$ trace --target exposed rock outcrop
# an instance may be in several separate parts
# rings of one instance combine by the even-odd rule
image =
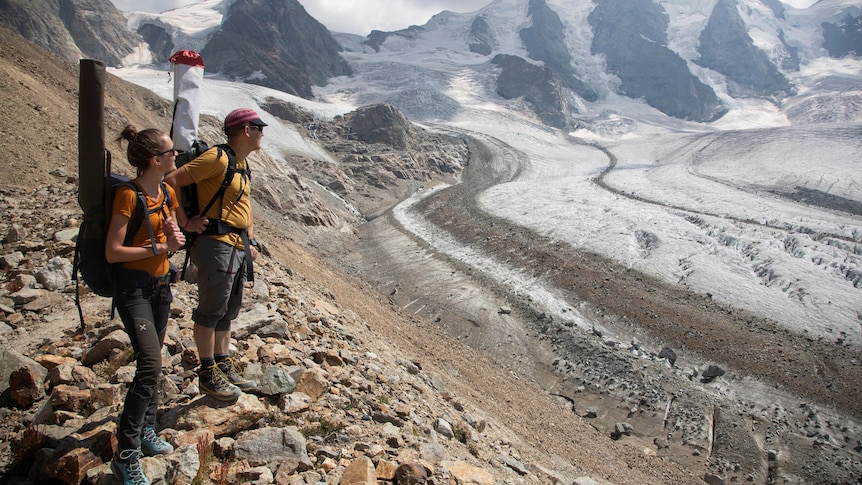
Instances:
[[[502,69],[497,81],[497,94],[506,99],[511,99],[521,97],[532,106],[533,110],[542,122],[550,126],[561,128],[567,127],[569,110],[562,83],[556,72],[547,67],[531,64],[517,56],[499,54],[491,61]]]
[[[592,53],[605,55],[608,71],[620,79],[619,89],[622,94],[634,98],[642,98],[650,105],[671,116],[694,121],[713,121],[728,111],[722,104],[711,87],[705,84],[690,72],[684,59],[667,47],[668,15],[662,7],[651,0],[599,0],[595,8],[587,18],[594,32]]]
[[[837,22],[822,22],[823,34],[823,46],[828,50],[830,57],[840,58],[849,55],[853,55],[858,56],[862,55],[862,15],[854,17],[848,12],[844,18]]]
[[[326,28],[307,13],[300,3],[295,0],[249,0],[234,3],[230,8],[225,21],[202,50],[201,54],[206,61],[206,72],[220,72],[235,79],[276,89],[305,98],[312,97],[312,85],[324,85],[330,77],[352,74],[351,68],[340,55],[341,47]]]
[[[701,57],[696,63],[724,74],[731,83],[731,94],[746,96],[781,97],[791,94],[793,87],[789,81],[770,60],[766,53],[757,48],[748,34],[744,23],[737,10],[737,0],[719,0],[714,8],[706,27],[702,32],[699,41],[699,50]]]
[[[484,15],[480,15],[476,17],[471,25],[468,35],[469,51],[487,56],[491,54],[496,44],[493,33]]]
[[[408,145],[408,138],[411,132],[410,122],[392,105],[374,105],[361,108],[355,111],[351,117],[349,126],[351,131],[361,141],[368,143],[382,143],[401,150],[406,149]]]
[[[58,0],[34,2],[29,0],[4,0],[0,5],[0,23],[17,32],[32,42],[69,61],[77,63],[79,59],[83,57],[101,60],[112,66],[119,66],[122,59],[133,52],[140,40],[135,34],[126,27],[126,21],[121,12],[108,0]]]
[[[564,26],[557,13],[550,8],[544,0],[530,0],[528,10],[532,20],[532,25],[520,31],[519,35],[527,49],[532,59],[542,61],[546,67],[557,73],[563,85],[572,90],[588,101],[595,101],[598,97],[597,93],[576,76],[572,63],[572,57],[565,42]]]
[[[409,40],[416,40],[420,34],[426,30],[422,27],[413,25],[405,29],[392,32],[387,31],[373,30],[367,37],[363,44],[367,45],[379,53],[380,47],[389,37],[400,37]]]
[[[164,27],[155,23],[148,22],[142,24],[137,31],[149,46],[156,62],[168,62],[171,56],[175,51],[175,46],[171,35],[166,31]]]

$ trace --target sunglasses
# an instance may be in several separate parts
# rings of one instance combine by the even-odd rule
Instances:
[[[264,127],[262,126],[252,125],[248,125],[247,124],[248,128],[257,130],[261,132],[262,134]]]
[[[155,156],[162,156],[169,153],[177,154],[180,152],[179,151],[172,147],[171,149],[166,150],[162,152],[157,153]]]

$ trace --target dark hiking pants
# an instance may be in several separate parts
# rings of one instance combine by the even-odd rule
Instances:
[[[158,407],[158,384],[161,372],[161,350],[165,334],[172,296],[169,284],[157,282],[151,286],[143,288],[121,288],[116,298],[117,310],[128,334],[136,356],[137,366],[136,373],[127,393],[119,423],[118,436],[119,450],[140,448],[142,429],[147,426],[154,426]]]

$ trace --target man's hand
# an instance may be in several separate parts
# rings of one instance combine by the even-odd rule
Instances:
[[[189,218],[186,224],[184,229],[188,232],[193,232],[201,234],[206,230],[207,225],[209,222],[207,218],[200,215]]]

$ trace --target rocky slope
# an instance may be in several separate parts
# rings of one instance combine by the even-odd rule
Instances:
[[[261,396],[245,396],[236,403],[223,407],[197,395],[189,315],[194,305],[194,287],[179,283],[164,360],[161,426],[178,451],[166,457],[144,460],[147,473],[168,483],[374,483],[378,480],[395,483],[573,483],[695,483],[703,473],[682,468],[635,441],[615,441],[572,412],[568,404],[449,337],[440,328],[401,311],[362,283],[332,268],[296,241],[333,239],[336,232],[351,232],[359,217],[337,206],[312,182],[263,153],[251,160],[258,169],[257,234],[266,247],[258,266],[258,279],[237,326],[236,354],[249,371],[268,383]],[[105,463],[116,443],[112,435],[121,397],[131,373],[129,347],[103,298],[83,294],[84,333],[76,333],[79,324],[69,272],[75,231],[81,214],[76,201],[77,68],[31,45],[8,31],[0,31],[0,106],[8,116],[0,140],[7,157],[6,170],[0,171],[0,226],[3,287],[0,292],[3,384],[9,383],[0,408],[0,459],[6,484],[52,477],[68,483],[106,483],[110,478]],[[106,97],[107,139],[129,122],[139,126],[169,127],[170,103],[111,76]],[[413,175],[456,169],[455,160],[407,164],[389,154],[389,166],[409,169]],[[203,137],[216,138],[218,120],[204,119]],[[307,215],[316,220],[329,209],[334,225],[308,225]],[[382,196],[368,211],[383,209],[391,201]],[[122,150],[114,149],[117,170],[123,169]],[[387,149],[368,144],[370,158]],[[326,128],[326,134],[346,129],[343,124]]]

